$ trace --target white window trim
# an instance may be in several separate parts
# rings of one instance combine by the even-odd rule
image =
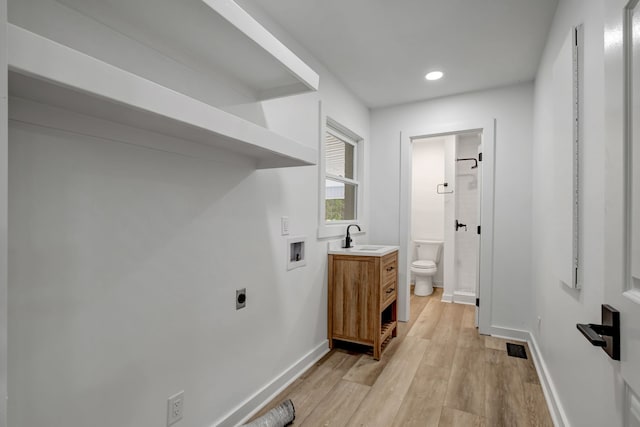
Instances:
[[[364,219],[365,214],[364,209],[364,158],[365,147],[364,139],[332,118],[323,114],[322,103],[320,103],[320,109],[319,160],[318,164],[319,178],[319,197],[318,238],[325,238],[342,237],[345,233],[346,226],[350,224],[358,224],[363,231],[351,230],[353,235],[361,234],[366,234],[366,227]],[[333,221],[329,223],[325,220],[325,178],[334,179],[345,182],[357,184],[356,213],[356,219],[345,221]],[[357,179],[353,180],[342,177],[336,177],[326,173],[326,164],[325,135],[329,130],[341,139],[345,138],[355,143],[355,155],[356,161],[354,167],[354,175]]]

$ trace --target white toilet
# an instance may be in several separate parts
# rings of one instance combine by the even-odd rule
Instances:
[[[432,280],[437,271],[437,264],[440,260],[443,242],[439,241],[435,241],[415,240],[417,255],[417,259],[411,263],[411,271],[415,277],[415,285],[414,294],[418,296],[427,296],[433,293],[433,285]]]

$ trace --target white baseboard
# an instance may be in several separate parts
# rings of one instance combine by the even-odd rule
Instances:
[[[453,302],[461,304],[471,305],[475,305],[475,301],[476,297],[475,292],[459,291],[454,291],[453,296]]]
[[[545,399],[553,422],[555,427],[570,427],[566,414],[559,400],[557,391],[551,378],[545,362],[540,352],[534,336],[529,331],[506,328],[498,326],[491,326],[491,335],[496,337],[510,339],[516,341],[527,341],[538,376],[540,380]]]
[[[543,357],[538,347],[537,343],[533,334],[529,334],[529,338],[528,342],[541,383],[545,397],[553,422],[556,427],[571,427],[568,419],[559,399],[557,390],[549,374],[549,372]]]
[[[530,334],[528,331],[508,328],[497,326],[492,325],[490,328],[490,335],[499,338],[509,339],[511,340],[527,342],[529,341]]]
[[[270,401],[294,381],[316,362],[329,352],[328,343],[327,339],[297,361],[275,378],[215,423],[214,426],[219,427],[226,427],[237,426],[244,423],[248,420],[266,404]]]
[[[453,302],[453,295],[451,294],[443,293],[441,300],[442,302],[451,303]]]

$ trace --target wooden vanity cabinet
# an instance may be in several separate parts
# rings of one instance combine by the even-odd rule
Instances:
[[[382,351],[390,339],[397,335],[397,264],[398,252],[395,251],[382,257],[339,254],[329,254],[328,301],[328,331],[329,347],[333,348],[334,340],[348,341],[373,347],[373,358],[379,360]]]

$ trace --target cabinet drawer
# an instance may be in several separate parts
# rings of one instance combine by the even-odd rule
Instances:
[[[383,308],[391,302],[396,299],[397,295],[397,281],[393,280],[382,288],[381,293],[381,307]]]
[[[391,281],[395,281],[397,277],[397,258],[394,253],[392,256],[388,258],[385,257],[382,261],[381,273],[382,277],[381,284],[382,287],[386,287]]]

